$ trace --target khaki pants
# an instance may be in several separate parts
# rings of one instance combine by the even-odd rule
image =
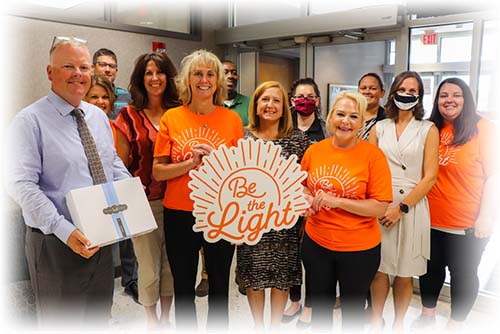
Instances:
[[[138,283],[139,301],[144,306],[152,306],[156,304],[161,296],[173,296],[173,279],[166,252],[164,228],[163,225],[163,207],[160,200],[157,200],[149,202],[155,218],[158,228],[150,233],[133,238],[133,243],[138,265]]]

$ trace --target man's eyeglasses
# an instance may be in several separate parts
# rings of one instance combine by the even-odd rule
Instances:
[[[86,46],[87,42],[87,40],[75,37],[74,37],[54,36],[50,51],[51,54],[57,45],[64,43],[73,43],[81,45]]]
[[[98,61],[97,63],[96,61],[96,65],[98,65],[100,67],[104,68],[109,67],[111,69],[116,69],[117,67],[117,65],[115,64],[103,62]]]

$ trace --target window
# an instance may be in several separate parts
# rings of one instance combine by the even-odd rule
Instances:
[[[265,0],[255,0],[251,1],[245,0],[234,0],[233,3],[234,26],[239,26],[248,24],[252,24],[275,21],[285,19],[298,18],[304,14],[303,0],[275,0],[271,1]]]
[[[494,87],[493,83],[497,81],[499,68],[498,59],[498,36],[500,24],[500,20],[493,20],[484,22],[483,30],[481,56],[480,65],[480,74],[478,84],[478,90],[477,107],[480,112],[486,117],[497,120],[500,119],[500,115],[498,111],[498,103],[495,97]]]
[[[410,60],[410,64],[434,63],[461,62],[471,62],[472,32],[473,23],[460,23],[458,24],[426,27],[422,28],[415,28],[411,29]],[[435,35],[434,39],[426,37]]]
[[[397,4],[401,4],[401,0],[367,0],[345,1],[336,1],[314,0],[309,0],[309,15],[316,15],[335,12],[348,10],[365,7],[381,5]]]
[[[472,38],[472,34],[465,36],[443,37],[441,41],[441,47],[440,62],[454,62],[465,61],[470,62],[471,58]]]
[[[433,63],[437,62],[438,54],[438,49],[437,45],[425,45],[422,43],[421,36],[416,37],[418,38],[412,37],[411,46],[410,60],[411,64],[418,64]]]
[[[469,84],[470,78],[470,68],[472,51],[472,23],[458,23],[445,25],[414,28],[411,29],[410,46],[410,69],[419,73],[424,81],[424,96],[423,101],[425,113],[425,118],[429,117],[432,109],[435,91],[442,80],[449,77],[459,77]]]
[[[396,48],[395,47],[396,42],[395,40],[391,40],[389,43],[389,50],[388,52],[389,56],[388,61],[388,65],[395,65]]]
[[[136,1],[132,2],[113,0],[108,1],[86,0],[54,0],[50,1],[34,0],[19,0],[9,6],[8,14],[72,24],[77,24],[160,36],[194,40],[200,40],[199,23],[195,18],[197,14],[191,9],[189,1],[164,0],[160,1],[144,2]]]
[[[143,3],[122,1],[115,4],[115,9],[113,19],[114,23],[122,23],[135,26],[158,29],[171,31],[188,34],[190,33],[190,8],[189,1],[179,2],[166,1],[160,2]]]
[[[308,16],[318,15],[369,7],[373,6],[401,4],[401,0],[367,0],[345,1],[306,0],[251,0],[231,0],[233,19],[233,27],[250,24],[254,24]]]

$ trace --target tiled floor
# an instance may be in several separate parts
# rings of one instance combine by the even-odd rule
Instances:
[[[6,327],[14,331],[30,332],[34,327],[34,317],[33,298],[29,288],[29,282],[24,281],[9,285],[9,290],[7,294],[7,310],[9,310]],[[111,331],[119,333],[136,333],[145,331],[145,314],[142,307],[134,302],[131,297],[125,294],[120,284],[120,280],[116,278],[115,287],[114,305],[112,310]],[[245,296],[239,294],[236,284],[231,283],[230,290],[230,328],[229,333],[241,333],[252,332],[253,323],[249,307]],[[465,332],[472,333],[498,333],[500,328],[498,309],[491,308],[479,311],[476,307],[469,316]],[[446,323],[449,312],[449,304],[441,301],[438,306],[438,313],[437,326],[433,332],[440,333]],[[418,296],[414,294],[406,319],[406,325],[409,333],[409,325],[420,313],[420,301]],[[207,297],[195,298],[198,312],[198,322],[202,331],[206,321]],[[387,325],[383,333],[391,333],[390,326],[393,317],[392,300],[388,300],[384,314]],[[283,333],[298,332],[295,328],[295,320],[290,323],[282,325]],[[340,310],[334,310],[334,316],[335,332],[339,332],[340,324]],[[167,330],[161,332],[166,333],[171,331]],[[267,316],[270,309],[266,309]],[[369,332],[367,325],[365,332]],[[266,307],[270,304],[268,300]],[[232,277],[231,282],[235,282]]]

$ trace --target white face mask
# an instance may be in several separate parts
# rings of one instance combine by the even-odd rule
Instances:
[[[413,109],[417,104],[419,100],[419,97],[415,95],[409,94],[402,94],[396,93],[394,96],[394,102],[397,107],[401,110],[405,110],[405,111]]]

